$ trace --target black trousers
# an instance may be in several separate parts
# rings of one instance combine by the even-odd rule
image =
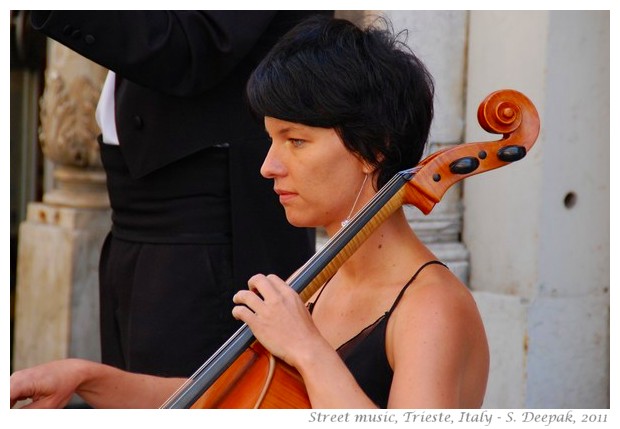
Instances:
[[[100,267],[100,318],[103,362],[129,371],[167,376],[190,376],[218,348],[229,338],[240,325],[231,315],[232,297],[236,290],[232,280],[231,249],[230,244],[146,244],[117,239],[109,234],[103,246]]]
[[[100,147],[107,178],[107,184],[112,210],[112,230],[104,242],[100,262],[100,318],[102,362],[130,371],[166,376],[189,376],[221,346],[241,324],[232,318],[232,297],[236,288],[248,287],[233,281],[228,149],[210,148],[178,161],[144,177],[136,178],[131,176],[119,147],[101,143]]]

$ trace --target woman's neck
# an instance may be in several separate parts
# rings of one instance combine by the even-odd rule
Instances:
[[[378,278],[384,279],[392,277],[397,282],[403,274],[409,272],[410,268],[434,258],[432,252],[420,241],[411,228],[401,208],[382,223],[366,240],[360,247],[342,266],[339,270],[339,275],[347,279],[347,284],[359,284],[368,281],[373,282]]]

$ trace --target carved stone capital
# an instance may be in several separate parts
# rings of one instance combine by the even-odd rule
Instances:
[[[101,163],[96,139],[100,131],[95,120],[96,107],[101,90],[87,76],[82,76],[70,81],[62,74],[62,70],[48,69],[45,78],[45,90],[40,102],[41,114],[41,126],[39,137],[44,155],[56,164],[80,167],[100,167]]]
[[[48,46],[48,61],[45,78],[45,90],[40,101],[41,126],[39,136],[43,154],[56,165],[53,174],[55,186],[44,195],[44,201],[55,204],[80,207],[108,207],[109,203],[105,186],[105,176],[102,169],[98,144],[96,139],[100,131],[95,119],[95,112],[106,73],[105,69],[61,45],[51,41]]]

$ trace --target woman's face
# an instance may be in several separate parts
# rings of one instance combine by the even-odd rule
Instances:
[[[274,188],[285,210],[288,221],[293,225],[301,227],[324,226],[330,236],[340,228],[342,221],[348,217],[368,170],[364,163],[356,156],[347,150],[342,141],[334,129],[313,127],[269,117],[265,117],[265,127],[272,141],[269,151],[261,168],[261,173],[265,178],[274,179]],[[358,211],[373,194],[369,179],[354,210]]]

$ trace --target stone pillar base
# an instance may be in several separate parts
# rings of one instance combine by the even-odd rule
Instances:
[[[65,206],[81,208],[106,209],[110,207],[109,199],[106,186],[106,179],[105,172],[100,168],[89,168],[91,169],[59,165],[54,168],[53,176],[56,182],[56,187],[46,192],[43,198],[43,202],[53,206]]]
[[[100,361],[98,278],[98,265],[101,245],[110,227],[110,210],[63,207],[42,203],[29,203],[27,218],[20,226],[18,255],[13,353],[13,371],[61,358],[76,357]]]

